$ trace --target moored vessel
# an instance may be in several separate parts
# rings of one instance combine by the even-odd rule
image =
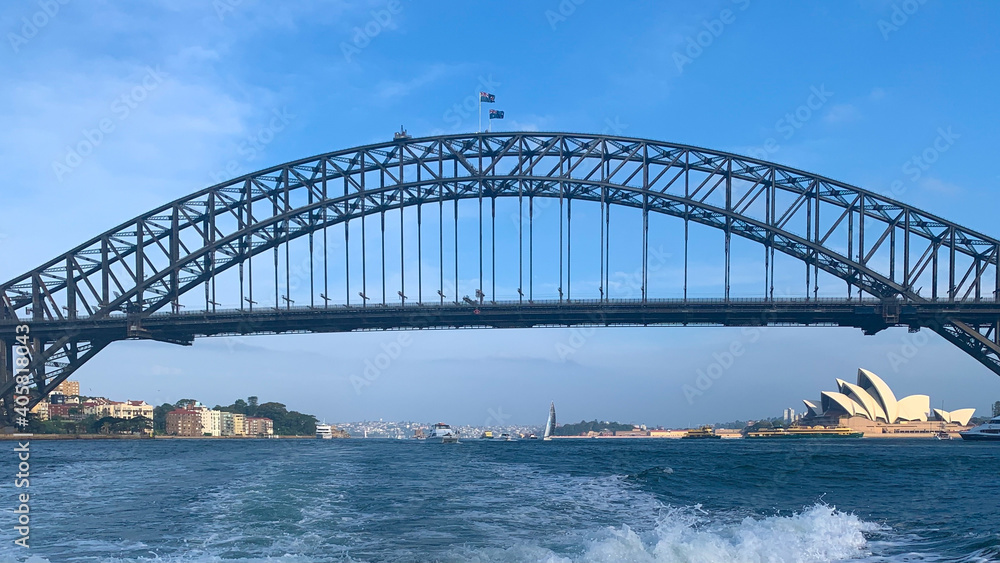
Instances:
[[[959,432],[962,439],[969,441],[1000,441],[1000,416],[996,416],[984,424],[976,426],[968,430]]]
[[[721,439],[721,436],[715,433],[712,426],[704,426],[698,429],[688,430],[687,434],[681,437],[683,439]]]
[[[793,426],[788,428],[768,429],[764,429],[748,432],[746,438],[859,438],[863,436],[863,433],[850,428],[841,426],[835,427],[813,426]]]
[[[459,434],[447,424],[439,422],[434,425],[430,433],[427,437],[427,440],[432,441],[439,441],[442,443],[458,443]]]

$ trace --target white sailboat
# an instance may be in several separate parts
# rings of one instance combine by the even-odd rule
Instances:
[[[555,430],[556,426],[556,417],[554,405],[554,401],[550,403],[550,410],[543,437],[543,440],[550,440]]]

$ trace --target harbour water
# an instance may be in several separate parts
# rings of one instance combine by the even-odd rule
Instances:
[[[282,440],[38,441],[31,443],[31,548],[14,546],[15,461],[12,453],[2,463],[11,476],[0,487],[6,505],[0,561],[76,562],[357,561],[631,561],[652,562],[1000,561],[1000,444],[970,444],[957,441],[879,440],[810,441],[649,440],[469,441],[453,444],[382,440]]]

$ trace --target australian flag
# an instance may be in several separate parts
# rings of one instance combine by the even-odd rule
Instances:
[[[504,119],[504,111],[498,110],[490,110],[489,113],[489,119]]]
[[[495,103],[495,95],[485,92],[480,91],[480,102]]]

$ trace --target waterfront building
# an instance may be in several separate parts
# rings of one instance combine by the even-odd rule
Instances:
[[[100,399],[93,401],[88,401],[84,403],[84,411],[85,415],[93,415],[99,418],[110,417],[128,419],[139,417],[143,417],[152,420],[153,416],[153,407],[143,401],[136,401],[128,400],[124,402],[113,401],[109,401],[105,399]]]
[[[153,406],[148,404],[144,401],[140,400],[137,401],[129,400],[124,401],[126,402],[116,403],[111,410],[113,416],[120,418],[131,418],[142,417],[153,420]]]
[[[618,430],[613,432],[613,435],[617,437],[645,437],[650,435],[648,430],[642,427],[636,426],[631,430],[625,430],[627,431]]]
[[[245,435],[245,415],[238,413],[223,412],[220,413],[220,427],[222,436],[240,436]]]
[[[106,406],[110,405],[112,401],[109,399],[101,397],[94,397],[96,398],[89,399],[80,403],[84,416],[94,415],[99,418],[109,415],[104,414]]]
[[[30,411],[31,414],[34,414],[37,419],[41,421],[45,421],[49,420],[49,403],[42,401],[33,407]]]
[[[80,396],[80,382],[67,380],[59,384],[53,391],[53,393],[70,396]]]
[[[273,422],[270,418],[256,417],[246,417],[245,422],[245,434],[248,436],[269,436],[273,435]]]
[[[222,412],[203,407],[196,409],[201,415],[202,434],[209,436],[222,436]]]
[[[57,419],[76,421],[84,420],[83,419],[86,415],[82,406],[78,404],[72,404],[68,403],[64,404],[48,404],[49,418],[52,419]]]
[[[681,438],[687,434],[687,430],[679,429],[655,429],[649,431],[649,436],[657,438]]]
[[[187,409],[176,409],[167,413],[166,418],[166,432],[169,435],[182,436],[202,436],[202,415],[199,411]]]
[[[912,395],[898,399],[888,385],[878,376],[869,370],[859,369],[856,385],[837,378],[837,391],[823,391],[818,402],[803,400],[808,412],[800,421],[806,425],[844,426],[864,432],[865,437],[932,437],[942,433],[956,433],[967,426],[976,409],[962,409],[950,412],[937,409],[931,412],[929,395]]]

